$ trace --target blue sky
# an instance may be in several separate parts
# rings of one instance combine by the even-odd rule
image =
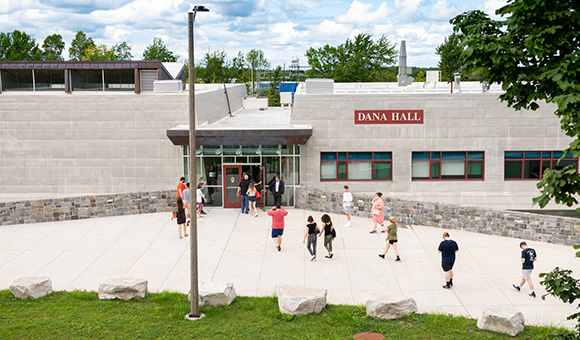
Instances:
[[[401,40],[406,40],[409,66],[437,66],[438,60],[435,49],[453,30],[448,21],[456,15],[468,10],[479,9],[491,15],[505,4],[505,0],[395,0],[383,1],[355,0],[347,1],[333,0],[313,1],[291,0],[222,0],[193,3],[185,0],[0,0],[0,32],[10,32],[16,29],[32,34],[41,45],[47,35],[57,33],[62,35],[66,44],[64,56],[68,56],[68,48],[77,31],[82,30],[98,44],[112,45],[125,41],[130,45],[135,59],[140,59],[144,49],[154,37],[161,37],[170,49],[185,59],[187,55],[187,12],[195,5],[203,5],[211,10],[206,13],[198,13],[195,24],[195,39],[196,61],[207,51],[224,50],[228,59],[235,57],[239,51],[245,53],[252,49],[261,49],[273,66],[285,64],[288,68],[293,58],[300,58],[300,65],[307,65],[305,51],[310,47],[320,47],[326,44],[337,45],[360,33],[369,33],[375,38],[384,35],[398,47]]]

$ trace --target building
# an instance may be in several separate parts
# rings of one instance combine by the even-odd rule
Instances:
[[[294,95],[294,105],[288,108],[268,108],[263,99],[247,98],[245,85],[227,85],[229,103],[222,85],[196,85],[196,101],[198,174],[206,178],[213,206],[238,207],[237,187],[241,174],[248,173],[257,181],[268,183],[276,173],[281,175],[287,186],[284,204],[294,205],[295,190],[301,186],[339,191],[347,183],[355,193],[381,192],[390,197],[504,209],[534,209],[530,200],[539,194],[536,185],[544,169],[578,162],[572,157],[558,163],[558,159],[571,140],[560,131],[560,123],[554,114],[555,106],[544,104],[536,111],[516,111],[497,99],[502,90],[494,86],[484,93],[480,84],[462,82],[460,92],[451,93],[450,85],[442,83],[418,84],[400,87],[393,83],[335,84],[330,81],[315,81],[299,85]],[[123,92],[106,90],[107,71],[97,64],[93,64],[93,71],[100,70],[102,91],[89,93],[76,89],[71,70],[70,94],[61,86],[60,90],[49,93],[31,87],[6,88],[7,63],[0,63],[3,91],[0,97],[0,145],[0,198],[27,195],[42,197],[173,189],[179,177],[187,174],[187,164],[191,152],[188,146],[188,109],[186,92],[161,93],[138,91],[134,76],[141,72],[138,66],[131,66],[135,87]],[[267,194],[262,205],[272,204]],[[32,61],[27,70],[38,70]]]

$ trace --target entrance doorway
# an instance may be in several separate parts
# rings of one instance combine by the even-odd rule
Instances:
[[[237,194],[240,181],[243,179],[244,175],[248,175],[249,179],[261,184],[257,186],[257,188],[262,196],[258,201],[257,204],[262,210],[265,210],[265,200],[262,198],[265,193],[264,186],[264,167],[259,164],[232,164],[230,165],[223,165],[224,201],[224,208],[241,208],[241,193],[239,198]]]

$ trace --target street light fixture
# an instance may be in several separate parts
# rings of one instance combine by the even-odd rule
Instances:
[[[192,10],[188,14],[189,51],[189,148],[189,181],[195,188],[197,183],[196,162],[196,136],[195,113],[195,81],[194,58],[194,30],[193,26],[195,18],[197,12],[207,12],[210,10],[202,6],[194,6]],[[199,310],[198,264],[197,233],[197,218],[191,218],[190,225],[190,286],[191,308],[190,313],[185,316],[190,320],[199,320],[204,316]]]

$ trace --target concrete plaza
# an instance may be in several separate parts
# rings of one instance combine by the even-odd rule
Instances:
[[[330,214],[338,233],[334,243],[334,258],[328,260],[320,237],[318,244],[318,260],[313,262],[303,242],[307,215],[312,215],[320,226],[320,212],[290,209],[287,217],[281,252],[277,251],[270,237],[270,218],[261,210],[258,217],[241,214],[238,209],[213,208],[198,223],[199,245],[199,281],[233,282],[238,295],[255,296],[273,296],[277,285],[284,284],[302,285],[327,288],[330,304],[364,304],[369,294],[379,293],[414,297],[421,312],[435,312],[479,318],[485,305],[514,306],[524,314],[528,325],[555,325],[571,328],[575,325],[565,319],[577,309],[552,297],[540,298],[545,291],[539,282],[538,274],[558,267],[572,269],[577,278],[580,271],[580,260],[574,257],[575,252],[572,247],[528,241],[528,245],[536,249],[538,256],[533,278],[538,298],[529,297],[527,284],[519,293],[510,286],[521,278],[519,239],[478,234],[455,230],[448,230],[460,248],[455,268],[454,288],[450,290],[441,289],[444,279],[437,250],[443,229],[415,226],[399,229],[399,244],[402,261],[396,263],[391,249],[385,261],[376,255],[385,249],[385,233],[369,234],[371,219],[353,217],[352,228],[344,228],[346,220],[343,215]],[[149,281],[149,291],[166,291],[189,292],[189,238],[179,239],[175,220],[170,221],[170,212],[48,223],[0,226],[0,289],[7,289],[13,280],[25,276],[49,276],[55,290],[96,290],[104,279],[121,276],[142,278]]]

